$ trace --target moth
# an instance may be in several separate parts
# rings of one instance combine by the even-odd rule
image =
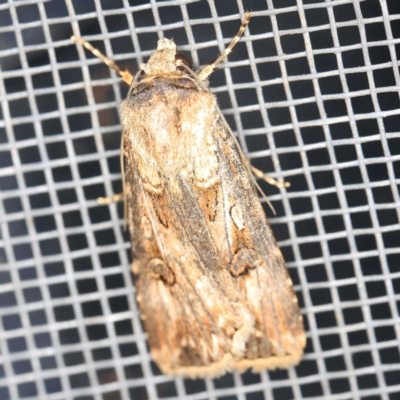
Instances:
[[[299,363],[305,344],[303,321],[288,272],[261,205],[250,168],[217,104],[216,98],[208,88],[208,77],[237,43],[250,19],[250,13],[246,13],[238,34],[216,61],[195,73],[178,53],[173,40],[161,39],[155,51],[134,78],[82,39],[73,37],[118,72],[130,87],[127,97],[120,109],[122,125],[121,164],[123,175],[125,209],[132,248],[132,267],[142,322],[147,333],[151,354],[163,373],[195,378],[220,376],[227,371],[252,369],[256,372],[265,369],[285,368]]]

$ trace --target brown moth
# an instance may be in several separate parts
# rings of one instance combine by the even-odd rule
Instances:
[[[81,39],[72,37],[117,70],[130,87],[128,96],[121,106],[122,136],[121,150],[125,207],[132,248],[132,268],[141,315],[153,358],[164,373],[194,378],[219,376],[231,370],[286,368],[299,363],[306,341],[302,319],[290,277],[259,200],[249,166],[217,104],[215,96],[209,91],[207,79],[214,69],[230,52],[239,39],[250,19],[250,13],[246,13],[242,26],[230,45],[214,63],[195,73],[182,60],[172,39],[159,40],[157,49],[134,78]]]

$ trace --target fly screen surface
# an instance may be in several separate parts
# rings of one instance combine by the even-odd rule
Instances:
[[[109,400],[181,399],[246,400],[336,399],[391,400],[400,399],[400,201],[399,197],[400,173],[400,0],[380,0],[183,0],[169,1],[101,0],[8,1],[0,2],[0,399]],[[275,178],[289,182],[292,186],[281,190],[259,181],[277,215],[262,201],[291,274],[305,321],[308,342],[303,360],[296,368],[259,373],[230,373],[218,379],[194,380],[164,376],[152,361],[140,321],[130,269],[130,246],[123,219],[123,203],[101,206],[96,198],[121,192],[119,106],[129,90],[116,73],[82,47],[71,42],[70,35],[81,36],[134,75],[155,49],[159,38],[173,38],[181,54],[192,60],[195,69],[214,61],[237,32],[246,9],[252,11],[251,22],[233,52],[212,75],[209,83],[231,128],[252,164]]]

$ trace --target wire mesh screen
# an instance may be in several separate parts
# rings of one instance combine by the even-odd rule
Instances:
[[[0,399],[71,399],[78,400],[159,399],[284,400],[305,398],[387,400],[400,399],[400,226],[399,222],[400,144],[399,58],[400,46],[400,2],[396,0],[345,1],[301,0],[152,1],[104,0],[11,1],[0,1],[0,190]],[[71,34],[83,37],[133,74],[155,49],[158,38],[174,38],[180,52],[190,58],[196,67],[212,62],[234,36],[246,9],[254,14],[243,38],[228,58],[212,76],[210,85],[233,131],[252,164],[274,177],[291,182],[290,188],[281,190],[259,182],[276,210],[276,217],[264,206],[296,287],[307,330],[307,348],[302,362],[295,368],[260,373],[228,374],[218,379],[192,380],[162,375],[151,359],[135,301],[135,290],[131,280],[129,244],[123,226],[123,204],[100,206],[95,199],[122,191],[119,159],[120,125],[118,107],[128,91],[117,75],[93,55],[70,41]]]

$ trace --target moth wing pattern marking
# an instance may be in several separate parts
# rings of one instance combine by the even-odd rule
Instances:
[[[135,78],[116,69],[110,59],[108,65],[114,68],[131,87],[127,98],[120,107],[123,132],[121,145],[123,166],[125,207],[132,247],[132,263],[138,302],[153,357],[164,373],[195,378],[219,376],[233,369],[258,371],[263,369],[286,368],[299,362],[305,343],[303,322],[289,275],[264,213],[242,154],[207,85],[207,78],[230,52],[239,39],[250,19],[247,12],[238,34],[214,63],[206,67],[196,75],[176,59],[176,47],[172,40],[161,39],[154,53]]]

